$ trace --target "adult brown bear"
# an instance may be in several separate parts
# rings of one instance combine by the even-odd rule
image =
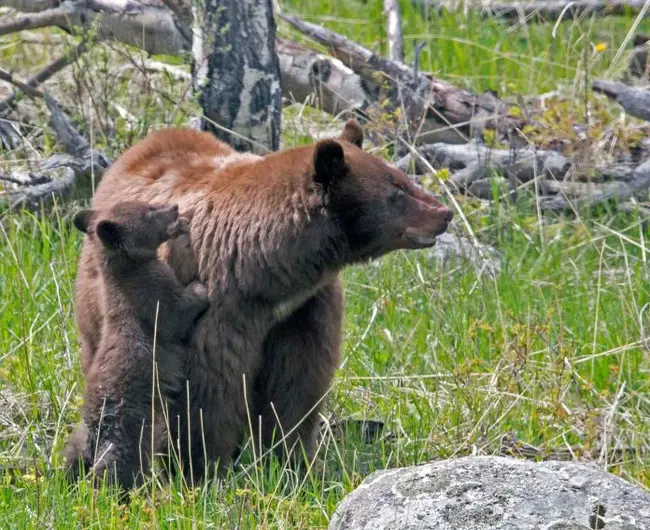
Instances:
[[[341,137],[260,157],[238,153],[209,134],[185,129],[159,130],[126,151],[104,175],[93,200],[93,208],[107,208],[120,201],[178,202],[181,215],[191,219],[191,245],[168,248],[162,253],[182,281],[200,280],[208,285],[211,301],[209,310],[197,325],[186,370],[188,402],[175,411],[173,447],[180,447],[181,461],[197,479],[216,463],[229,464],[249,424],[263,431],[257,435],[269,446],[278,420],[285,439],[279,448],[292,448],[299,440],[310,458],[313,453],[320,403],[330,386],[339,360],[343,300],[338,274],[346,265],[375,258],[395,250],[430,247],[447,227],[453,214],[432,195],[415,186],[403,172],[361,149],[363,134],[358,122],[347,122]],[[104,300],[91,247],[85,241],[78,273],[76,309],[82,344],[82,366],[87,374],[101,333],[101,318],[110,300]]]

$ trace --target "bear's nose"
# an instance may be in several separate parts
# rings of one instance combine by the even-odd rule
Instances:
[[[448,223],[453,219],[453,211],[446,207],[444,207],[439,209],[439,212],[443,220]]]

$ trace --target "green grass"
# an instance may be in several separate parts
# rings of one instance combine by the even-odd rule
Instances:
[[[394,437],[366,444],[352,434],[343,439],[326,432],[320,454],[325,465],[297,484],[276,461],[264,470],[243,459],[220,490],[186,491],[177,484],[139,493],[127,509],[109,489],[93,494],[85,482],[70,490],[59,472],[38,481],[30,468],[45,470],[61,465],[60,451],[68,429],[78,417],[81,378],[71,301],[80,240],[66,215],[46,222],[27,214],[14,214],[3,220],[0,274],[2,281],[0,385],[4,398],[0,444],[0,463],[27,466],[13,477],[0,475],[0,513],[4,528],[68,528],[74,525],[163,526],[190,527],[193,520],[206,527],[278,528],[281,523],[293,528],[324,527],[337,502],[372,470],[467,454],[499,454],[502,436],[509,433],[548,452],[565,450],[571,445],[578,454],[599,456],[602,430],[607,429],[604,466],[627,479],[650,487],[650,404],[648,400],[648,352],[639,343],[645,335],[650,281],[642,247],[650,235],[631,214],[612,214],[607,221],[561,219],[540,229],[536,222],[512,209],[497,207],[488,217],[474,215],[480,239],[496,246],[503,255],[503,270],[494,278],[480,277],[467,262],[450,263],[443,271],[423,252],[399,252],[368,266],[351,268],[344,275],[346,289],[345,360],[328,401],[328,413],[334,418],[372,419],[385,422]],[[631,451],[624,459],[614,456],[617,446]]]
[[[558,83],[580,90],[584,82],[585,70],[592,76],[597,77],[607,72],[632,25],[633,18],[621,17],[601,18],[585,17],[559,24],[553,37],[554,22],[521,25],[509,20],[481,19],[473,13],[466,19],[459,13],[442,12],[439,16],[422,17],[418,9],[413,7],[410,0],[400,0],[406,61],[410,63],[413,59],[415,43],[424,44],[420,57],[420,69],[477,91],[496,90],[500,95],[537,94],[557,89]],[[308,20],[338,32],[366,46],[376,53],[384,55],[387,49],[382,1],[285,0],[284,12],[298,14]],[[614,63],[614,72],[626,65],[627,56],[624,52]],[[650,20],[640,21],[638,32],[647,34],[650,29]],[[280,29],[295,38],[299,38],[299,34],[281,22]],[[599,53],[593,49],[597,43],[605,43],[606,49]]]
[[[384,422],[393,436],[371,443],[325,430],[317,469],[298,482],[277,461],[264,468],[251,465],[248,454],[222,485],[191,491],[176,484],[145,488],[125,507],[111,490],[92,491],[86,481],[70,489],[58,470],[65,438],[80,413],[82,380],[72,301],[81,237],[70,225],[70,208],[57,208],[58,215],[45,218],[24,213],[4,215],[0,221],[0,524],[2,528],[140,527],[211,528],[324,528],[338,502],[372,470],[467,454],[500,454],[504,434],[539,447],[544,457],[571,450],[582,458],[603,458],[600,465],[632,482],[650,487],[650,355],[645,340],[649,323],[648,227],[638,216],[610,209],[570,218],[545,218],[542,223],[526,205],[480,207],[465,201],[460,204],[479,240],[497,247],[503,258],[501,272],[492,279],[462,260],[442,268],[424,251],[395,253],[370,266],[349,268],[343,276],[346,289],[344,360],[326,404],[329,419],[371,419]],[[628,17],[562,23],[553,39],[550,24],[519,27],[510,31],[511,24],[447,15],[421,20],[408,1],[402,2],[408,55],[412,53],[414,39],[427,42],[421,58],[421,67],[474,90],[495,89],[505,93],[535,94],[561,87],[578,95],[584,87],[585,57],[590,77],[605,75],[634,20]],[[134,94],[136,78],[98,88],[103,97],[140,117],[133,125],[115,116],[115,136],[96,140],[114,155],[154,126],[181,121],[188,107],[169,103],[184,90],[181,85]],[[384,45],[380,2],[290,0],[283,8],[333,28],[380,52]],[[308,141],[306,130],[312,112],[287,111],[285,144]],[[23,65],[29,49],[19,45],[2,50],[0,57]],[[106,55],[97,66],[113,71],[114,56]],[[596,54],[590,46],[598,42],[607,42],[607,50]],[[50,150],[48,133],[36,133]],[[35,478],[35,470],[46,471],[47,478]],[[296,36],[282,24],[282,34]],[[35,53],[34,61],[48,60]],[[645,20],[638,29],[649,29]]]

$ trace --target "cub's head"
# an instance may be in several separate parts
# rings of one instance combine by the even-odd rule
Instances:
[[[178,215],[178,205],[154,205],[142,202],[121,202],[106,210],[81,210],[74,216],[73,221],[75,227],[89,236],[91,240],[101,244],[106,251],[119,253],[134,259],[146,260],[156,258],[156,250],[164,242],[178,234],[181,225]]]
[[[361,150],[363,132],[357,120],[349,120],[339,140],[323,140],[316,144],[314,150],[314,179],[327,192],[331,210],[340,221],[349,243],[353,261],[375,258],[397,249],[417,249],[434,246],[436,237],[445,231],[454,214],[434,196],[413,183],[404,172],[390,165],[382,159]]]

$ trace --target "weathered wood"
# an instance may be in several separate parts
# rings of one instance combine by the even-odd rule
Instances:
[[[79,28],[86,30],[92,26],[97,30],[96,37],[100,40],[116,40],[142,49],[153,54],[162,54],[179,55],[190,48],[189,29],[178,23],[174,15],[161,4],[157,5],[145,2],[136,2],[132,0],[67,0],[50,9],[35,11],[43,6],[40,0],[33,4],[28,0],[24,0],[11,7],[19,8],[23,7],[32,8],[34,12],[16,17],[0,24],[0,36],[24,30],[56,26],[70,33],[74,33]]]
[[[422,73],[414,74],[413,69],[401,63],[382,59],[345,38],[319,28],[325,32],[319,42],[329,44],[333,34],[341,39],[334,48],[339,60],[319,54],[324,61],[314,59],[316,52],[297,46],[288,46],[278,43],[284,97],[315,104],[325,111],[336,115],[343,111],[343,101],[350,101],[354,109],[370,109],[370,115],[385,123],[388,111],[408,109],[407,140],[416,143],[439,141],[462,143],[486,126],[508,130],[523,124],[523,120],[508,116],[509,105],[489,94],[476,95]],[[43,27],[48,24],[56,25],[69,32],[95,24],[98,30],[97,39],[115,40],[136,46],[152,54],[183,54],[199,43],[188,24],[188,12],[182,0],[154,0],[138,2],[132,0],[65,0],[57,7],[43,11],[43,0],[0,0],[33,11],[41,10],[38,20],[17,18],[8,23],[14,27]],[[403,132],[399,124],[383,131],[389,136]],[[345,79],[345,66],[354,72],[350,80]],[[352,87],[359,87],[357,98],[352,96]],[[381,104],[386,96],[392,104],[387,107]],[[327,70],[330,75],[325,82],[323,73]],[[322,79],[317,83],[312,82],[315,77]],[[319,26],[307,25],[308,30]],[[165,5],[174,7],[173,13]],[[384,77],[378,82],[378,73]],[[324,90],[321,94],[315,87]]]
[[[79,57],[86,52],[87,48],[86,42],[82,42],[72,50],[50,64],[28,79],[19,89],[25,92],[30,92],[30,95],[43,96],[38,92],[29,91],[36,88],[67,66],[73,62]],[[0,114],[4,111],[12,107],[17,96],[15,92],[0,102]],[[7,81],[12,82],[10,79],[3,79]]]
[[[69,195],[73,190],[94,186],[98,183],[105,170],[112,162],[108,157],[90,147],[86,139],[76,130],[71,121],[51,96],[42,93],[51,115],[50,124],[66,153],[54,155],[38,164],[38,173],[17,172],[0,176],[4,184],[0,198],[8,203],[11,209],[21,208],[36,209],[51,202],[57,197]],[[37,97],[40,93],[26,84],[18,82],[31,97]]]
[[[407,128],[407,136],[412,143],[425,143],[437,141],[463,143],[486,127],[509,133],[524,125],[525,120],[509,115],[510,106],[490,93],[475,94],[427,74],[416,72],[405,64],[380,57],[366,48],[335,32],[292,16],[280,14],[281,18],[326,48],[335,57],[339,59],[363,78],[365,83],[379,93],[379,100],[386,98],[393,108],[368,109],[370,116],[375,109],[385,121],[386,110],[399,111]]]
[[[635,168],[630,179],[626,181],[618,181],[602,183],[588,183],[565,181],[541,181],[540,190],[547,195],[539,198],[539,205],[541,209],[548,211],[571,211],[593,206],[611,200],[622,202],[636,194],[647,190],[650,186],[650,160],[646,160]]]
[[[206,13],[213,42],[208,64],[207,85],[199,87],[200,95],[199,100],[205,117],[200,127],[211,132],[237,149],[243,151],[262,152],[279,149],[281,109],[280,66],[275,50],[276,25],[274,20],[271,0],[215,0],[206,5]]]
[[[601,93],[618,102],[625,111],[632,116],[646,120],[650,120],[650,91],[632,87],[620,82],[598,80],[593,82],[592,87],[595,92]]]
[[[441,143],[431,144],[420,147],[418,151],[429,163],[434,169],[447,168],[454,172],[450,180],[460,191],[468,187],[473,181],[486,178],[492,171],[521,182],[526,182],[536,178],[547,178],[558,179],[563,177],[571,166],[570,160],[555,151],[538,150],[531,148],[506,150],[492,149],[485,145],[472,142],[464,145],[452,145]],[[395,162],[402,169],[417,173],[427,172],[427,167],[417,157],[413,168],[409,167],[412,163],[413,158],[410,154]]]
[[[276,41],[276,51],[279,58],[282,74],[283,96],[292,102],[303,103],[319,108],[333,115],[338,115],[348,110],[361,109],[367,106],[376,99],[376,95],[369,91],[360,76],[337,59],[314,51],[278,37]]]

